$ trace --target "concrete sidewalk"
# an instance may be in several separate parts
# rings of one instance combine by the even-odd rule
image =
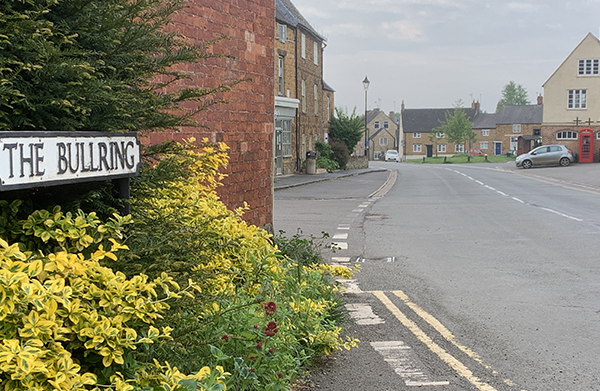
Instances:
[[[274,189],[275,191],[319,182],[354,176],[376,172],[383,172],[388,170],[380,168],[364,168],[366,169],[345,170],[341,170],[329,173],[329,172],[314,174],[295,174],[275,177],[274,182]]]

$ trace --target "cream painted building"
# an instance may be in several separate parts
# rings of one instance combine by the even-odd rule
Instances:
[[[600,41],[590,32],[570,54],[544,84],[544,99],[543,122],[541,133],[543,144],[564,144],[579,154],[581,161],[585,161],[584,155],[597,162],[599,157],[598,150],[600,143]]]

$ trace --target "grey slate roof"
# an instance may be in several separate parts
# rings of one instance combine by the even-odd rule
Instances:
[[[309,23],[302,15],[295,6],[290,0],[275,0],[276,12],[276,20],[284,23],[296,28],[301,27],[307,31],[317,39],[322,41],[326,41],[326,38],[319,34]]]
[[[446,113],[451,116],[454,112],[454,108],[441,108],[437,109],[405,109],[401,114],[403,131],[405,133],[412,133],[416,132],[423,133],[431,132],[435,128],[441,125],[446,119]],[[476,114],[476,110],[471,108],[464,108],[465,113],[471,121]]]
[[[336,91],[323,80],[322,81],[323,89],[327,91],[335,92]]]
[[[473,129],[493,129],[497,127],[497,120],[499,115],[495,113],[480,113],[473,119]]]
[[[543,105],[505,105],[502,111],[496,121],[497,124],[541,124],[543,120]]]

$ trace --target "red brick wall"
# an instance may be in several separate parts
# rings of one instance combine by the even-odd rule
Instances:
[[[207,136],[212,142],[225,142],[230,148],[230,163],[225,171],[228,175],[219,191],[222,200],[231,208],[239,207],[246,201],[251,209],[244,216],[248,222],[260,226],[269,227],[272,223],[272,208],[273,202],[272,179],[274,115],[274,0],[239,0],[231,2],[220,0],[187,0],[186,7],[175,15],[173,29],[183,34],[194,43],[206,42],[226,34],[230,39],[220,41],[209,50],[215,54],[226,54],[235,58],[210,59],[198,65],[188,65],[183,68],[191,77],[187,84],[209,88],[244,78],[251,78],[251,81],[235,85],[230,92],[219,94],[215,98],[228,100],[229,104],[219,104],[197,115],[196,120],[207,128],[184,128],[176,132],[150,134],[147,141],[157,143],[167,140],[177,140],[194,136],[197,140]]]

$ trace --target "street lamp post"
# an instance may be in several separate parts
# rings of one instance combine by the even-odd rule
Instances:
[[[367,94],[370,83],[366,75],[365,78],[362,83],[364,88],[365,94],[365,112],[364,116],[365,126],[365,154],[367,157],[367,162],[369,159],[369,138],[368,140],[369,134],[367,124]]]

